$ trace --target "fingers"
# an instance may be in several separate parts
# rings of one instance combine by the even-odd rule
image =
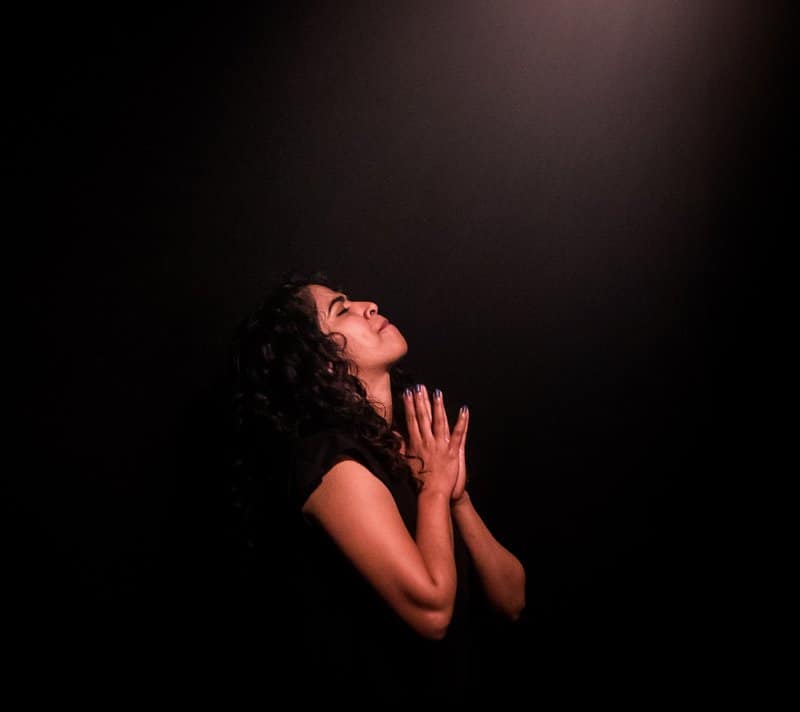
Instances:
[[[451,444],[454,449],[464,448],[469,417],[468,409],[464,405],[459,411],[454,429],[451,433],[442,393],[438,388],[434,390],[432,406],[426,387],[422,384],[418,384],[412,389],[406,389],[403,394],[407,425],[410,439],[428,443],[439,439]]]
[[[407,388],[403,393],[405,412],[409,437],[412,442],[431,442],[434,438],[432,427],[432,416],[426,388],[423,384],[418,384],[412,389]]]
[[[462,450],[465,446],[466,436],[469,417],[469,411],[467,406],[463,405],[459,410],[458,416],[450,440],[451,449]]]
[[[448,443],[450,439],[450,429],[445,409],[441,390],[437,388],[433,393],[433,433],[436,438],[442,438]]]
[[[406,423],[410,442],[414,445],[420,442],[422,438],[412,391],[407,388],[403,393],[405,416],[406,414]]]
[[[431,407],[431,401],[429,397],[425,385],[420,385],[421,389],[423,389],[424,397],[422,400],[425,406],[427,413],[428,417],[433,424],[433,413]]]
[[[416,410],[420,433],[424,442],[428,442],[434,440],[434,435],[432,429],[432,417],[428,395],[426,387],[421,384],[416,384],[414,392],[414,405]]]

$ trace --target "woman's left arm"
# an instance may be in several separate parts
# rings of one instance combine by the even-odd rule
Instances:
[[[469,552],[490,604],[503,615],[515,622],[519,618],[525,606],[525,596],[526,576],[524,568],[518,558],[502,545],[492,534],[474,507],[468,494],[465,489],[459,497],[451,502],[451,511],[454,523],[458,528]]]
[[[458,452],[458,477],[451,495],[450,505],[453,522],[458,529],[467,548],[491,606],[512,621],[519,619],[525,606],[526,598],[526,573],[521,561],[496,539],[476,510],[467,491],[466,440],[470,417],[469,408],[463,406],[465,420],[464,433]],[[435,389],[434,398],[442,398],[441,390]],[[432,412],[426,398],[430,418]],[[449,438],[449,430],[445,433]]]
[[[468,479],[465,453],[466,435],[469,424],[469,410],[465,408],[466,422],[464,436],[459,449],[458,478],[451,496],[451,512],[454,523],[458,528],[469,552],[489,601],[493,608],[514,622],[519,619],[526,603],[526,575],[525,570],[519,559],[495,538],[476,510],[466,489]]]

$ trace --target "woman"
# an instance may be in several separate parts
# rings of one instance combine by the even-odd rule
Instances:
[[[450,428],[442,392],[414,382],[399,364],[409,349],[405,339],[371,301],[355,301],[319,274],[288,276],[240,326],[235,340],[236,408],[242,476],[236,489],[245,520],[248,546],[263,553],[264,591],[270,591],[270,607],[280,607],[281,639],[286,649],[286,675],[312,681],[323,698],[340,688],[386,695],[386,702],[406,694],[444,695],[451,699],[467,692],[472,671],[472,622],[481,605],[509,622],[518,619],[525,605],[525,572],[520,560],[495,539],[473,506],[468,492],[465,447],[470,411],[463,405]]]

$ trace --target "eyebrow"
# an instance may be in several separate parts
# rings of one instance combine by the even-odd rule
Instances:
[[[336,297],[330,302],[327,312],[327,315],[330,316],[330,313],[334,305],[338,302],[342,302],[346,299],[346,295],[340,295]]]

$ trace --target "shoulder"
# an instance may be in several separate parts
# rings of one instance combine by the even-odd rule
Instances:
[[[321,481],[303,505],[302,512],[318,515],[325,510],[336,513],[341,517],[358,510],[374,511],[384,505],[394,507],[394,501],[387,487],[368,467],[345,454],[339,456],[329,469],[323,473]]]
[[[351,459],[343,459],[330,468],[302,506],[302,515],[320,526],[357,568],[378,587],[393,579],[414,554],[412,533],[390,489],[365,466]]]
[[[300,437],[294,445],[293,465],[291,475],[291,494],[295,507],[299,508],[321,484],[325,475],[340,463],[347,462],[360,464],[362,473],[367,470],[375,479],[386,480],[385,469],[373,449],[356,435],[337,429],[325,429]]]
[[[301,437],[294,443],[294,456],[295,462],[302,466],[310,464],[328,469],[345,456],[357,460],[369,468],[375,459],[375,454],[369,444],[354,434],[338,429],[325,429]]]

